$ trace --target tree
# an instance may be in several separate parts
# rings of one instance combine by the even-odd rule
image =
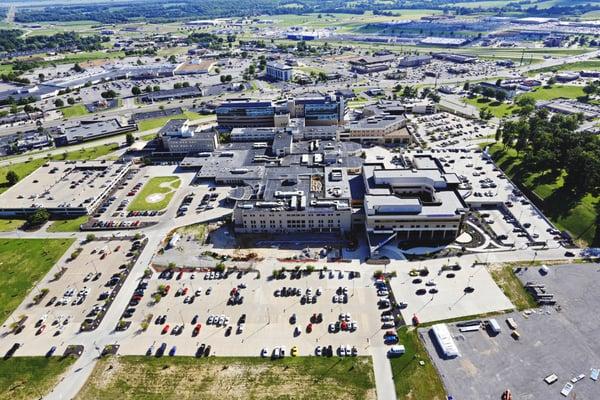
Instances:
[[[80,73],[84,71],[85,71],[77,62],[72,69],[76,72],[79,73]]]
[[[75,103],[75,99],[71,97],[67,98],[67,103],[70,105],[74,105]]]
[[[479,114],[480,119],[484,120],[485,121],[490,120],[493,116],[492,112],[486,107],[481,108]]]
[[[131,132],[130,132],[126,134],[126,142],[128,146],[130,146],[135,142],[135,138]]]
[[[495,94],[495,97],[497,101],[502,102],[506,100],[507,96],[505,92],[501,90],[497,90]]]
[[[56,99],[54,102],[55,107],[58,108],[64,107],[64,102],[63,100],[59,98],[60,99]]]
[[[19,181],[19,177],[17,173],[15,171],[11,170],[9,170],[6,174],[6,181],[8,182],[9,186],[13,186],[14,185]]]
[[[139,96],[141,94],[141,90],[138,86],[134,86],[132,89],[132,95],[137,96]]]
[[[175,55],[171,55],[168,59],[169,62],[174,64],[177,63],[177,59],[176,59]]]
[[[470,89],[470,84],[468,81],[464,83],[463,88],[464,91],[469,91]]]
[[[50,216],[49,212],[45,209],[39,208],[41,209],[38,209],[27,217],[27,225],[34,227],[36,226],[40,226],[44,224],[49,220]]]

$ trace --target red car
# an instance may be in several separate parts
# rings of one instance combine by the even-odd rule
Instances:
[[[187,287],[183,289],[182,294],[182,295],[186,295],[188,293],[188,289]]]
[[[169,292],[171,287],[169,286],[171,285],[166,285],[164,288],[164,295],[167,295]]]
[[[313,332],[312,331],[312,323],[309,323],[306,328],[306,332],[309,333]]]
[[[168,324],[166,324],[163,328],[161,334],[165,334],[168,333],[169,329],[170,329],[170,325]]]
[[[194,335],[192,336],[197,336],[199,333],[201,328],[201,324],[197,323],[195,327],[192,334]]]

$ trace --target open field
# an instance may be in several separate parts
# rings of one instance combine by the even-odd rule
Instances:
[[[165,176],[151,178],[137,195],[133,202],[129,205],[128,210],[133,211],[160,210],[166,208],[178,187],[180,186],[181,181],[178,177],[172,176]]]
[[[562,175],[554,176],[547,172],[542,172],[531,174],[522,167],[522,155],[517,154],[516,149],[506,148],[500,144],[496,144],[490,147],[489,151],[495,161],[507,174],[512,179],[535,193],[543,202],[542,208],[544,212],[556,225],[560,229],[569,231],[575,238],[590,244],[594,238],[596,216],[595,205],[600,199],[589,193],[576,199],[573,194],[563,189],[564,182]]]
[[[0,167],[0,193],[8,189],[6,178],[6,173],[11,170],[15,171],[19,177],[21,179],[30,174],[46,162],[50,160],[58,161],[73,160],[92,160],[106,155],[118,149],[120,147],[116,144],[108,144],[79,150],[69,151],[65,150],[65,153],[52,156],[53,157],[47,158],[33,159],[28,161]]]
[[[0,244],[0,281],[4,287],[0,294],[0,321],[4,322],[23,300],[36,282],[40,280],[73,243],[74,239],[1,239]]]
[[[165,125],[169,120],[176,119],[184,119],[186,118],[190,120],[208,119],[215,116],[207,115],[203,115],[188,111],[184,111],[183,115],[179,115],[143,120],[138,123],[138,131],[142,132],[145,131],[159,128]]]
[[[404,327],[398,330],[399,343],[405,346],[406,353],[399,357],[390,359],[397,397],[399,399],[417,399],[442,400],[446,398],[445,391],[442,382],[423,345],[419,339],[417,331],[414,329]],[[421,360],[425,365],[420,365]]]
[[[48,232],[74,232],[79,231],[79,226],[84,223],[88,221],[89,216],[83,216],[73,219],[62,220],[54,221],[48,228]]]
[[[13,231],[17,229],[24,224],[25,220],[13,219],[0,219],[0,232],[6,232]]]
[[[74,363],[75,358],[69,357],[12,357],[14,358],[0,360],[0,399],[7,399],[14,400],[39,398],[44,394],[48,393],[58,380],[61,374],[65,372],[69,366]]]
[[[343,358],[290,357],[275,361],[257,358],[203,358],[181,357],[165,358],[129,356],[105,358],[99,361],[86,385],[76,398],[81,400],[94,399],[208,399],[221,398],[226,394],[227,399],[272,399],[276,398],[313,399],[375,399],[374,379],[370,357]]]
[[[89,113],[86,107],[82,104],[76,104],[71,106],[61,109],[62,115],[63,113],[64,118],[69,118],[81,116],[85,115]]]

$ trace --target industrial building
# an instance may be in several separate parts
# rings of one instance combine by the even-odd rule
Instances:
[[[0,216],[11,217],[23,217],[41,208],[46,209],[52,216],[70,217],[89,214],[94,210],[121,180],[130,168],[130,163],[116,163],[105,161],[53,161],[45,164],[0,195]]]
[[[425,55],[418,55],[416,56],[408,56],[401,59],[398,64],[398,67],[404,68],[411,67],[417,67],[428,64],[431,62],[432,58],[431,56]]]

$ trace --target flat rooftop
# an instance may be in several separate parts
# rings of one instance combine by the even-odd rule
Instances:
[[[66,208],[88,208],[113,185],[124,172],[129,168],[129,164],[119,164],[107,161],[57,161],[48,162],[10,188],[0,196],[0,213],[13,209],[45,208],[49,209]]]

